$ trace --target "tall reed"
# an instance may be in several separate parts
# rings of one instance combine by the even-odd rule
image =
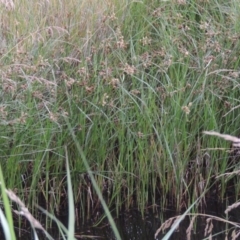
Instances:
[[[187,208],[214,183],[221,183],[221,199],[226,192],[227,182],[222,178],[214,178],[228,171],[229,167],[227,163],[230,145],[226,143],[221,144],[222,152],[218,151],[219,139],[202,137],[203,129],[227,132],[238,136],[239,128],[236,124],[239,120],[239,43],[238,39],[239,25],[238,1],[160,1],[153,0],[149,1],[80,1],[65,1],[19,2],[1,1],[0,10],[1,17],[0,48],[1,73],[0,84],[0,147],[1,163],[7,188],[18,190],[18,195],[30,208],[41,199],[49,213],[59,212],[64,203],[62,197],[66,191],[66,157],[64,146],[68,149],[68,159],[71,176],[74,202],[80,204],[79,215],[89,218],[101,212],[102,206],[110,221],[111,218],[106,206],[119,212],[121,208],[129,209],[134,206],[138,207],[144,216],[144,210],[148,205],[165,207],[171,204],[179,210]]]

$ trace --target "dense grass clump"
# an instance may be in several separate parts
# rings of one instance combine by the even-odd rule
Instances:
[[[1,1],[0,10],[1,17],[0,48],[0,148],[1,164],[7,188],[15,189],[25,200],[29,206],[33,206],[41,196],[47,203],[47,210],[59,212],[66,202],[64,198],[67,186],[66,175],[66,157],[68,158],[71,177],[74,202],[78,204],[81,217],[89,216],[97,211],[99,204],[96,189],[98,187],[109,207],[119,211],[122,206],[126,209],[136,206],[144,213],[144,208],[148,205],[165,207],[169,204],[174,204],[178,210],[187,208],[204,193],[206,195],[213,184],[220,190],[219,200],[225,195],[228,181],[223,174],[233,167],[228,164],[229,149],[230,145],[202,135],[202,130],[212,130],[238,135],[239,131],[239,60],[240,45],[239,40],[239,5],[237,1],[155,1],[97,1],[91,0],[78,2],[73,0],[67,1],[23,1],[19,2]],[[96,182],[96,187],[92,183],[93,178]],[[236,186],[236,195],[240,192]]]

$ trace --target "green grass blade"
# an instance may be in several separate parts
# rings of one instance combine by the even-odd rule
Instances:
[[[11,234],[9,225],[5,216],[1,208],[0,209],[0,219],[3,230],[5,237],[6,238],[4,239],[11,240]]]
[[[56,225],[57,224],[59,232],[60,232],[62,239],[66,240],[65,234],[67,237],[68,235],[68,230],[55,216],[51,214],[46,210],[39,206],[37,206],[38,209],[42,211],[45,215],[54,221],[55,221]],[[54,239],[52,238],[51,237],[47,232],[45,233],[49,239]]]
[[[167,233],[162,240],[168,240],[176,229],[178,228],[180,223],[182,222],[180,221],[183,221],[186,216],[190,211],[194,205],[198,202],[199,199],[198,199],[183,213],[185,214],[182,214],[180,218],[175,222],[171,228]],[[155,236],[156,238],[156,235]]]
[[[67,152],[67,148],[65,146],[66,158],[66,164],[67,176],[68,194],[68,206],[69,210],[68,215],[69,222],[68,223],[68,238],[69,240],[74,239],[75,227],[75,221],[74,204],[73,189],[72,187],[70,171],[69,166],[68,156]]]
[[[115,236],[117,240],[121,240],[121,239],[120,235],[113,218],[104,200],[101,192],[96,182],[94,177],[87,160],[78,141],[77,142],[76,136],[73,131],[71,126],[67,118],[65,118],[68,128],[71,133],[73,139],[79,153],[84,163],[85,167],[87,170],[87,172],[89,175],[94,188],[98,196],[104,210],[109,222],[110,226],[111,226]]]
[[[0,175],[1,189],[3,201],[4,208],[6,216],[6,219],[8,224],[8,231],[7,229],[5,230],[10,232],[10,238],[5,238],[8,240],[15,240],[16,238],[14,230],[14,227],[12,215],[10,203],[7,195],[5,191],[6,189],[4,180],[1,165],[0,168]]]

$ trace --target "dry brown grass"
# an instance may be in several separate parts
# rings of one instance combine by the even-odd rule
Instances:
[[[240,147],[240,138],[238,138],[234,136],[226,134],[221,134],[217,132],[213,131],[205,131],[202,133],[209,135],[216,136],[232,142],[234,147]]]
[[[234,227],[232,231],[231,229],[231,234],[230,239],[227,234],[230,230],[229,231],[229,226],[226,230],[226,238],[224,239],[229,239],[233,240],[237,239],[240,235],[240,224],[235,222],[230,221],[226,219],[211,215],[197,213],[195,214],[188,214],[188,216],[193,216],[190,222],[189,226],[186,231],[186,237],[187,239],[191,239],[192,230],[197,217],[202,217],[206,218],[206,224],[204,232],[204,237],[207,237],[207,239],[213,239],[214,225],[214,221],[217,221],[222,222],[228,225],[232,225]],[[234,147],[240,147],[240,139],[234,136],[226,134],[221,134],[217,132],[213,131],[205,131],[202,133],[209,135],[216,136],[228,141],[232,142]],[[155,235],[155,239],[159,233],[162,232],[171,227],[173,227],[175,221],[181,217],[182,216],[177,216],[169,219],[164,222],[157,231]],[[228,214],[233,210],[239,207],[240,206],[240,202],[237,202],[227,207],[225,211],[226,217],[228,217]],[[237,175],[239,174],[239,170],[234,171],[229,173],[225,173],[218,176],[215,178],[219,178],[225,176],[233,175]]]
[[[4,47],[14,46],[10,51],[26,52],[40,44],[45,44],[50,41],[56,41],[63,39],[67,42],[72,44],[74,52],[79,48],[87,54],[89,54],[89,48],[93,42],[99,41],[99,43],[108,39],[112,31],[109,27],[109,22],[118,20],[115,16],[118,12],[126,7],[124,3],[120,3],[113,1],[100,1],[95,0],[85,1],[78,2],[74,0],[66,1],[42,1],[37,3],[33,1],[16,1],[15,3],[11,0],[0,0],[1,28],[1,42],[5,42]],[[12,13],[10,14],[5,14],[6,9]],[[119,42],[123,42],[122,36],[120,36]],[[74,53],[71,57],[75,57]],[[11,37],[11,42],[9,41]]]
[[[44,231],[44,229],[40,222],[35,218],[32,215],[29,211],[27,207],[25,205],[15,193],[11,190],[6,190],[6,192],[9,198],[19,206],[20,210],[21,211],[14,210],[14,211],[16,214],[24,216],[29,222],[32,226],[33,227]]]
[[[225,223],[226,225],[230,225],[234,228],[232,229],[231,230],[231,238],[227,238],[225,239],[230,239],[232,240],[237,239],[236,236],[239,236],[240,227],[239,223],[227,220],[226,219],[211,215],[205,214],[198,213],[194,214],[187,214],[187,216],[191,217],[191,219],[188,227],[186,230],[186,239],[192,239],[192,236],[194,228],[194,223],[198,224],[197,223],[197,217],[205,218],[206,219],[206,223],[204,231],[204,236],[208,239],[212,239],[214,231],[214,221]],[[168,229],[174,226],[174,224],[181,216],[180,214],[179,216],[173,217],[166,220],[155,233],[155,237],[156,239],[158,235],[161,231],[162,233]],[[226,230],[226,232],[229,232],[230,230],[229,226]],[[234,205],[235,208],[239,206],[240,205]]]
[[[7,10],[9,11],[14,9],[15,7],[15,5],[13,1],[11,0],[1,0],[0,2],[6,9]]]

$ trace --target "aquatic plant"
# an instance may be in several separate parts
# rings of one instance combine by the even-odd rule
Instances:
[[[34,215],[37,211],[35,204],[41,205],[49,214],[58,215],[68,204],[65,146],[68,150],[68,158],[74,204],[78,206],[77,213],[87,220],[94,216],[99,220],[104,213],[110,218],[108,211],[115,210],[118,214],[121,208],[127,210],[134,206],[138,208],[144,217],[144,212],[148,206],[165,208],[170,205],[175,206],[179,213],[187,209],[205,192],[206,196],[213,187],[220,190],[217,197],[222,201],[227,189],[227,185],[232,178],[223,176],[236,166],[228,161],[231,148],[226,142],[220,144],[218,139],[202,137],[202,131],[206,129],[238,135],[239,127],[234,123],[239,122],[239,17],[239,5],[237,1],[155,1],[104,1],[90,0],[79,3],[74,0],[64,1],[43,1],[39,3],[24,0],[20,2],[0,1],[1,27],[0,59],[1,65],[0,76],[0,148],[1,164],[7,189],[13,189]],[[205,195],[191,210],[196,213],[205,203]],[[235,178],[236,197],[239,192],[238,178]]]

